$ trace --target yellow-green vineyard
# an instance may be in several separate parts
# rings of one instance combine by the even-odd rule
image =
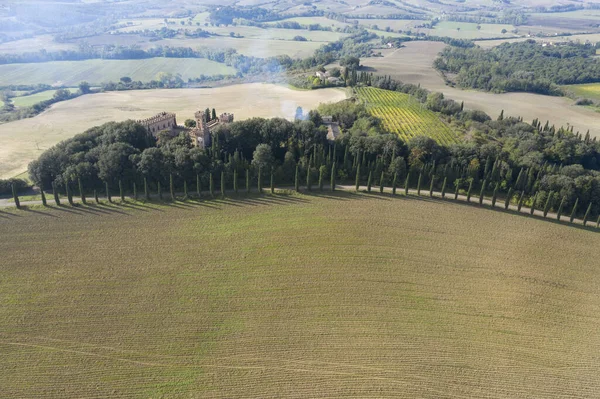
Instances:
[[[430,137],[442,144],[450,144],[458,141],[458,135],[435,114],[409,95],[402,93],[370,87],[358,87],[356,91],[360,99],[365,102],[366,107],[371,114],[381,119],[385,128],[389,131],[398,134],[403,140],[407,141],[411,138],[416,136],[423,135]]]

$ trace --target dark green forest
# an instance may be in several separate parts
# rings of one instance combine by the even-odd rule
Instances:
[[[594,57],[597,47],[590,44],[564,44],[543,46],[532,39],[524,42],[506,43],[488,50],[479,47],[467,48],[448,47],[444,50],[434,64],[436,68],[446,74],[449,80],[455,82],[461,87],[497,92],[530,92],[549,95],[563,95],[562,91],[557,85],[591,83],[600,81],[600,62]]]

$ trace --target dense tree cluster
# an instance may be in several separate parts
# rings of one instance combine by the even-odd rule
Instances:
[[[555,95],[561,94],[561,90],[556,85],[588,83],[600,81],[600,65],[594,57],[597,48],[589,44],[564,44],[545,47],[531,39],[525,42],[511,43],[506,43],[488,50],[478,48],[446,48],[435,62],[435,67],[443,72],[456,74],[455,80],[461,87],[481,89],[486,91],[503,92],[521,91]]]

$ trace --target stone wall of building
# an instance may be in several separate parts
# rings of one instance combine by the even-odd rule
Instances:
[[[161,131],[166,130],[172,131],[177,128],[176,115],[177,114],[165,112],[162,112],[152,117],[147,119],[136,121],[146,128],[147,131],[155,136]]]

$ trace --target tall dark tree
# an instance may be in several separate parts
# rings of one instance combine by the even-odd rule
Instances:
[[[209,192],[211,197],[214,198],[214,179],[212,171],[209,176]]]
[[[263,189],[262,180],[262,167],[259,167],[258,172],[258,183],[257,181],[258,192],[262,194],[262,187]]]
[[[383,193],[384,191],[384,172],[382,171],[381,173],[379,185],[379,189],[380,193]]]
[[[473,178],[470,182],[467,193],[467,202],[469,202],[471,201],[471,197],[473,185],[474,180]]]
[[[446,192],[447,178],[448,177],[444,177],[441,194],[442,198],[445,199]]]
[[[307,170],[306,181],[307,190],[310,192],[311,190],[312,192],[311,175],[310,165]]]
[[[159,200],[163,201],[163,197],[160,181],[158,181],[157,184],[157,191],[159,198]]]
[[[578,208],[579,200],[579,198],[577,198],[573,207],[570,217],[570,223],[574,223],[573,222],[576,216]]]
[[[455,181],[455,187],[454,200],[457,200],[459,195],[460,187],[459,181]]]
[[[367,190],[370,194],[371,191],[372,183],[372,171],[369,171],[367,186]]]
[[[583,226],[586,226],[588,219],[591,213],[592,207],[592,203],[591,201],[584,215],[583,222]]]
[[[398,174],[396,171],[394,174],[392,185],[392,195],[394,196],[396,195],[397,187],[397,182]]]
[[[323,165],[319,168],[319,191],[323,192],[324,182],[324,176],[326,171],[326,167],[327,166]]]
[[[565,200],[566,202],[566,197],[563,197],[558,208],[557,213],[557,220],[561,220],[562,213],[564,208]]]
[[[355,191],[357,191],[358,192],[360,188],[360,162],[357,166],[356,172],[355,183]]]
[[[54,182],[52,182],[53,195],[54,199],[55,202],[57,206],[60,206],[60,201],[58,191]]]
[[[223,198],[225,198],[226,185],[225,182],[225,172],[223,171],[221,171],[221,180],[220,184],[221,196]]]
[[[504,209],[506,210],[510,209],[509,208],[513,193],[513,187],[509,188],[505,201],[504,205]]]
[[[246,169],[246,192],[249,193],[251,192],[250,179],[250,174],[249,169]]]
[[[100,202],[98,197],[98,193],[96,189],[95,188],[93,192],[94,196],[94,197],[96,204],[99,204]]]
[[[336,166],[335,161],[332,166],[331,175],[331,180],[330,178],[331,184],[331,190],[332,192],[335,191],[336,187]]]
[[[274,173],[273,169],[271,169],[270,182],[270,188],[271,194],[273,194],[275,193],[274,180]]]
[[[188,191],[187,182],[188,181],[184,180],[184,196],[183,200],[185,201],[189,198],[188,195]],[[134,187],[135,189],[135,186]]]
[[[300,191],[299,186],[299,166],[297,163],[295,171],[295,191],[298,192]]]
[[[552,190],[548,195],[544,208],[543,213],[544,218],[548,216],[547,215],[550,209],[553,205],[553,199],[554,193]]]
[[[421,187],[422,179],[422,172],[419,173],[417,188],[417,196],[420,196]]]
[[[217,118],[216,109],[214,108],[212,108],[212,120],[216,120]]]
[[[482,205],[483,203],[484,198],[485,194],[486,184],[487,186],[487,181],[485,178],[482,184],[480,193],[479,198],[479,204]]]
[[[121,202],[125,202],[124,192],[123,189],[122,181],[120,178],[118,182],[120,195],[121,201]]]
[[[109,203],[112,203],[112,199],[108,182],[105,182],[105,184],[106,196]]]
[[[169,177],[169,184],[171,199],[172,201],[176,201],[175,194],[174,183],[172,174],[170,174]]]
[[[86,197],[83,188],[81,178],[78,178],[78,187],[81,200],[83,204],[87,204],[86,199]]]
[[[21,209],[20,201],[18,195],[16,185],[13,183],[11,186],[12,190],[13,198],[15,205],[17,209]]]
[[[408,196],[409,194],[410,175],[410,172],[408,172],[405,181],[404,192],[405,190],[405,196]]]
[[[43,206],[46,207],[47,205],[47,201],[43,188],[40,188],[41,197]]]
[[[234,169],[233,177],[234,191],[236,195],[238,192],[238,180],[237,169]]]
[[[492,203],[492,208],[495,208],[496,203],[497,199],[497,195],[499,187],[499,183],[496,183],[496,185],[493,192]]]
[[[521,212],[522,206],[524,202],[525,191],[524,189],[521,193],[518,204],[518,212]]]
[[[429,196],[432,197],[433,197],[433,192],[434,184],[436,177],[437,176],[433,175],[432,174],[430,183]]]
[[[148,178],[144,177],[144,196],[146,201],[149,201],[150,199],[150,197],[148,189],[147,179]]]
[[[134,180],[133,185],[133,196],[135,201],[138,201],[138,196],[136,183]]]
[[[530,210],[530,214],[533,215],[534,215],[536,207],[537,200],[538,196],[539,193],[535,193]]]
[[[74,206],[74,204],[72,194],[71,192],[69,183],[67,182],[65,185],[67,198],[70,205],[73,206]]]

